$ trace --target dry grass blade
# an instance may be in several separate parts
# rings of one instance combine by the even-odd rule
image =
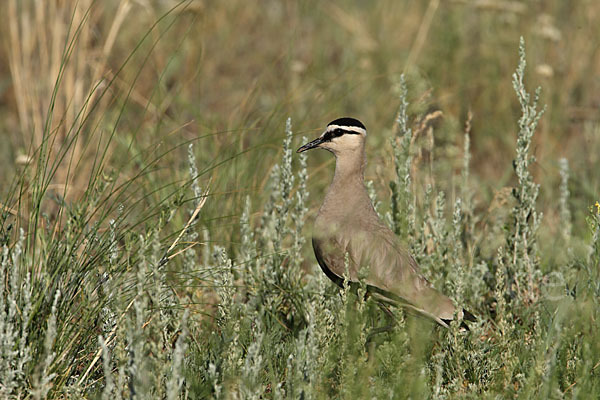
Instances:
[[[0,203],[0,208],[1,210],[9,213],[15,216],[19,216],[18,211],[11,208]]]
[[[183,236],[188,230],[189,228],[196,219],[200,211],[203,207],[206,202],[210,188],[210,184],[206,189],[202,197],[198,203],[194,211],[190,217],[186,225],[180,232],[176,239],[167,250],[165,255],[160,262],[161,266],[167,263],[171,259],[182,252],[178,252],[170,256],[169,254],[178,244],[181,240]]]

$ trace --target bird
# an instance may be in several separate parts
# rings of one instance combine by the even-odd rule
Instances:
[[[362,267],[367,269],[364,279],[368,294],[381,303],[404,307],[408,310],[427,317],[447,328],[455,315],[455,306],[451,299],[433,287],[421,272],[417,263],[407,248],[394,233],[379,217],[373,206],[364,182],[364,174],[366,163],[365,145],[367,134],[366,126],[356,118],[344,117],[330,122],[320,136],[297,149],[297,153],[319,148],[332,152],[336,159],[334,175],[314,222],[312,244],[317,262],[327,277],[341,287],[346,278],[352,283],[359,283]],[[469,311],[463,310],[463,319],[472,321],[476,318]]]

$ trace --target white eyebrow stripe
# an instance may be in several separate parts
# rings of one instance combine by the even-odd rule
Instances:
[[[366,134],[366,130],[360,127],[352,126],[328,125],[330,126],[327,127],[327,131],[333,131],[337,129],[341,129],[347,131],[355,132],[359,133]]]

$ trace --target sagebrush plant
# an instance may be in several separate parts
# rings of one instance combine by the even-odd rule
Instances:
[[[171,19],[168,11],[136,47],[144,61],[163,68],[147,100],[137,92],[135,82],[144,71],[134,69],[132,82],[118,69],[109,79],[76,81],[69,58],[79,41],[99,26],[87,26],[89,15],[77,8],[56,75],[70,74],[66,80],[58,80],[43,106],[60,97],[60,107],[36,110],[32,120],[20,122],[36,136],[31,167],[18,176],[2,203],[0,273],[0,398],[169,398],[506,398],[596,398],[600,393],[600,336],[597,329],[600,289],[600,204],[588,210],[588,233],[578,238],[571,194],[569,161],[560,161],[560,190],[554,192],[561,221],[560,244],[566,251],[559,263],[540,265],[544,245],[537,236],[543,222],[537,203],[541,192],[553,190],[534,182],[532,144],[541,113],[525,86],[525,46],[521,41],[518,66],[513,82],[522,115],[517,125],[513,204],[505,204],[508,220],[489,219],[471,165],[470,121],[480,126],[485,116],[467,116],[462,155],[436,154],[435,163],[456,161],[460,167],[449,171],[458,183],[457,191],[420,171],[418,132],[426,116],[412,113],[408,102],[410,78],[401,77],[395,130],[392,139],[393,164],[384,165],[396,174],[391,180],[370,180],[369,193],[378,211],[413,252],[430,282],[478,317],[467,332],[461,329],[461,312],[447,331],[399,309],[384,309],[365,293],[364,281],[338,288],[321,273],[310,250],[308,222],[319,197],[309,197],[309,171],[304,153],[295,157],[292,121],[273,111],[264,129],[284,151],[278,162],[271,162],[261,149],[242,149],[248,128],[236,139],[236,129],[220,130],[210,137],[223,141],[227,157],[215,157],[210,146],[195,145],[200,136],[163,150],[163,140],[146,139],[156,132],[187,133],[177,115],[179,90],[174,65],[184,64],[179,47],[167,61],[153,52],[174,24],[188,17],[183,11]],[[80,198],[65,189],[86,153],[95,155]],[[38,104],[20,79],[22,118]],[[488,232],[504,232],[492,255],[480,250]],[[223,216],[231,202],[216,188],[222,186],[243,200],[232,216]],[[91,88],[77,93],[65,119],[59,118],[70,97],[63,87]],[[255,194],[250,186],[236,187],[251,173],[261,193]],[[242,126],[255,126],[255,109],[244,114]],[[118,17],[111,24],[113,35],[127,27]],[[585,251],[569,251],[574,238],[586,244]],[[346,21],[353,16],[333,7],[334,18]],[[244,166],[234,171],[218,169],[228,162]],[[174,167],[181,158],[185,176],[180,179]],[[124,1],[118,15],[128,15],[131,4]],[[255,106],[249,95],[239,108]],[[50,190],[55,181],[64,184],[63,190]],[[298,64],[291,71],[299,75],[305,66]],[[263,180],[261,167],[272,167]],[[377,63],[365,57],[365,68]],[[143,103],[132,113],[131,102]],[[183,2],[193,11],[196,2]],[[150,50],[143,44],[151,36]]]
[[[527,92],[524,83],[525,66],[526,66],[524,41],[522,37],[519,46],[519,65],[513,76],[513,86],[520,104],[522,114],[519,120],[519,128],[517,136],[516,157],[513,164],[518,181],[517,185],[511,192],[517,203],[511,211],[511,218],[513,219],[507,239],[506,246],[511,283],[511,288],[520,300],[529,303],[536,301],[535,287],[539,278],[539,260],[536,234],[541,222],[542,216],[536,209],[536,202],[539,191],[539,184],[534,182],[529,168],[535,161],[535,156],[531,155],[531,144],[536,128],[544,110],[538,110],[538,104],[541,87],[537,88],[533,97]]]
[[[390,182],[390,187],[392,192],[391,203],[391,219],[392,227],[395,233],[406,240],[414,231],[414,215],[413,196],[411,196],[411,162],[412,158],[410,146],[412,140],[413,134],[408,118],[407,88],[404,75],[401,75],[399,88],[400,92],[400,106],[396,120],[398,127],[398,136],[392,139],[392,144],[394,151],[394,163],[397,180]]]

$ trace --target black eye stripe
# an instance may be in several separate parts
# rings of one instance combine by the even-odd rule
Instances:
[[[345,130],[341,128],[337,128],[337,129],[330,131],[326,132],[324,136],[323,137],[323,141],[330,141],[335,138],[341,136],[345,134],[355,134],[359,135],[361,133],[354,131]]]

